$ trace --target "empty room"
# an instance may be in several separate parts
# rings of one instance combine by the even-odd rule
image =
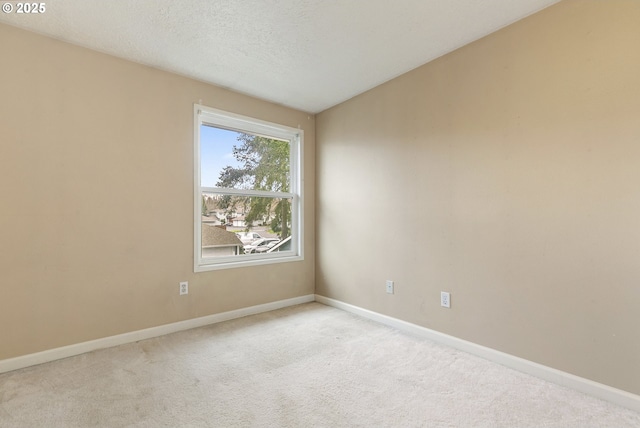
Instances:
[[[35,3],[0,1],[0,239],[0,427],[640,427],[640,24],[640,0],[343,0],[267,1],[55,0]]]

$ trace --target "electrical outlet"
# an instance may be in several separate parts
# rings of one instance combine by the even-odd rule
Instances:
[[[387,280],[386,283],[386,293],[390,294],[394,294],[394,282],[390,280]]]
[[[188,293],[188,282],[180,282],[179,285],[179,294],[182,295],[187,295]]]
[[[450,294],[451,293],[442,291],[441,294],[441,306],[446,308],[450,308]]]

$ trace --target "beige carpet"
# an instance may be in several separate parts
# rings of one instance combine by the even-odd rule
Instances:
[[[466,354],[317,303],[311,303],[91,353],[0,375],[0,427],[395,427],[640,427],[640,414],[553,384],[525,375]]]

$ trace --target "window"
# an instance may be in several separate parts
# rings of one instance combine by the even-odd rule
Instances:
[[[303,130],[271,123],[214,109],[196,104],[194,108],[195,125],[194,136],[195,143],[194,254],[196,272],[216,269],[299,260],[303,260],[302,207],[302,162]]]

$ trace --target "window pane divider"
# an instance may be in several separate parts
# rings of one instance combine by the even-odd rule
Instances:
[[[238,196],[247,196],[264,197],[281,198],[285,199],[288,198],[292,198],[297,194],[288,192],[276,192],[259,190],[241,189],[222,188],[208,187],[200,187],[202,193],[226,194]]]

